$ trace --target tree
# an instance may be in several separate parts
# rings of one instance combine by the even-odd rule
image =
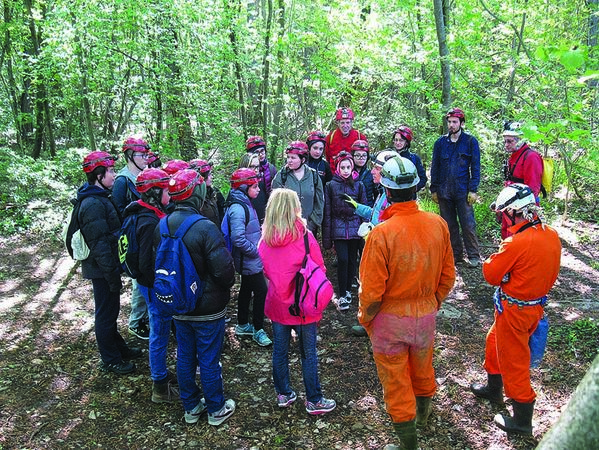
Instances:
[[[544,436],[536,450],[569,449],[586,449],[599,448],[599,355],[598,355],[578,386],[566,408],[562,413],[558,420]]]

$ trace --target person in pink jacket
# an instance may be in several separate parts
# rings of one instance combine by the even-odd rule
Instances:
[[[307,232],[311,258],[324,270],[326,270],[319,245],[313,235],[307,228],[306,221],[302,218],[300,202],[296,192],[285,187],[273,190],[267,204],[262,236],[258,246],[258,251],[263,263],[265,275],[269,282],[265,305],[265,315],[271,319],[274,343],[272,359],[273,363],[273,378],[279,408],[290,407],[298,398],[290,384],[289,367],[289,350],[291,331],[294,330],[299,339],[303,378],[306,394],[305,408],[308,413],[314,415],[328,413],[336,407],[336,401],[323,397],[318,374],[318,359],[316,349],[317,326],[322,316],[322,309],[301,315],[293,315],[289,307],[295,304],[295,277],[302,265],[305,253],[304,236]]]

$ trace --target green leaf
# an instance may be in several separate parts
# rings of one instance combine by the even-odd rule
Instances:
[[[583,53],[578,50],[571,50],[563,53],[560,58],[560,62],[564,67],[570,71],[575,71],[581,67],[585,62],[585,58]]]

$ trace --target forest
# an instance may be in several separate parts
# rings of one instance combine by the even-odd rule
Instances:
[[[200,158],[215,162],[215,183],[225,192],[250,134],[265,137],[269,160],[281,167],[287,142],[304,139],[310,130],[333,130],[335,109],[344,105],[356,112],[354,127],[366,135],[373,152],[392,146],[392,131],[404,123],[414,131],[412,149],[429,169],[433,143],[444,131],[444,113],[454,106],[466,112],[466,130],[478,138],[481,149],[480,201],[475,207],[479,238],[486,257],[499,245],[499,229],[488,207],[503,186],[502,164],[506,157],[501,136],[504,120],[519,120],[529,145],[555,165],[551,192],[540,204],[563,241],[562,270],[547,310],[552,324],[546,360],[533,374],[533,385],[539,394],[534,440],[510,439],[492,426],[492,408],[468,397],[467,385],[481,374],[485,333],[492,320],[491,289],[478,271],[461,271],[438,328],[435,367],[440,388],[434,408],[434,426],[421,435],[421,447],[434,449],[535,448],[558,419],[596,355],[599,344],[599,211],[599,144],[599,0],[483,0],[460,2],[453,0],[310,0],[3,0],[0,39],[0,246],[3,255],[0,267],[0,448],[339,448],[381,448],[394,441],[368,342],[350,336],[346,329],[355,323],[355,304],[347,314],[329,310],[321,329],[322,383],[342,407],[331,418],[312,420],[299,410],[281,414],[272,403],[269,350],[257,349],[228,332],[223,363],[225,386],[238,401],[239,415],[221,430],[184,427],[179,406],[151,405],[147,364],[137,375],[117,379],[97,372],[91,290],[60,242],[60,227],[70,209],[69,200],[83,181],[82,156],[96,149],[118,155],[127,136],[142,136],[164,160]],[[423,210],[438,211],[426,188],[418,197]],[[128,293],[123,293],[119,324],[126,328]]]

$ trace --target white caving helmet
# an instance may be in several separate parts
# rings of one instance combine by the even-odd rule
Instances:
[[[394,149],[384,149],[371,157],[371,160],[374,165],[377,165],[381,167],[385,164],[385,162],[392,158],[396,156],[399,156],[399,153]]]
[[[492,209],[497,212],[510,211],[516,211],[518,212],[527,206],[536,204],[535,196],[530,187],[524,184],[515,183],[506,187],[502,190],[493,204]]]
[[[420,180],[415,165],[408,159],[399,156],[395,156],[385,162],[382,168],[381,175],[381,185],[390,189],[408,189],[417,185]]]
[[[520,138],[522,137],[523,133],[521,129],[521,123],[516,121],[507,121],[504,123],[504,127],[503,136],[511,136],[515,137]]]

